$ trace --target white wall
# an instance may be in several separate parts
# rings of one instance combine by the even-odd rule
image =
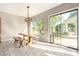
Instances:
[[[1,32],[2,40],[1,38],[2,41],[7,40],[12,40],[14,36],[18,36],[16,35],[21,32],[21,33],[25,31],[25,32],[28,31],[24,29],[27,28],[27,24],[24,20],[24,17],[17,16],[5,13],[1,12],[0,11],[0,16],[2,21],[1,24],[1,30],[2,34]]]

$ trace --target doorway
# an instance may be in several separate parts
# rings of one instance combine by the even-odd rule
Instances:
[[[51,32],[53,36],[53,39],[51,40],[53,40],[55,44],[60,44],[66,46],[70,48],[77,49],[77,41],[78,37],[77,39],[78,35],[77,37],[78,32],[77,34],[77,29],[78,25],[77,27],[78,13],[78,9],[73,9],[75,10],[72,10],[62,13],[54,15],[51,16],[50,19],[51,20],[50,23]]]

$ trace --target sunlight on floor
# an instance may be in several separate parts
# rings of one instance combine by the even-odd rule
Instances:
[[[60,53],[62,52],[63,53],[71,54],[72,55],[76,55],[76,53],[77,55],[76,50],[69,49],[73,51],[69,51],[68,49],[70,48],[63,47],[59,48],[59,47],[55,45],[54,47],[53,44],[46,43],[40,42],[37,43],[39,44],[32,44],[31,46],[36,48],[43,49],[48,51],[52,51]],[[50,54],[46,53],[49,55],[52,55]],[[49,45],[50,45],[50,46],[49,47]],[[64,48],[64,49],[63,50],[63,48]]]

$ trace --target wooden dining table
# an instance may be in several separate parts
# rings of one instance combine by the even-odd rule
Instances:
[[[22,33],[18,33],[18,34],[23,36],[23,40],[27,39],[29,42],[30,43],[32,43],[32,37],[33,36]]]

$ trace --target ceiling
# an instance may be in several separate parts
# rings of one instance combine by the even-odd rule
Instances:
[[[0,11],[3,12],[11,14],[20,16],[27,17],[27,10],[26,6],[28,6],[29,4],[30,8],[30,17],[34,16],[48,10],[57,6],[63,3],[0,3]]]

